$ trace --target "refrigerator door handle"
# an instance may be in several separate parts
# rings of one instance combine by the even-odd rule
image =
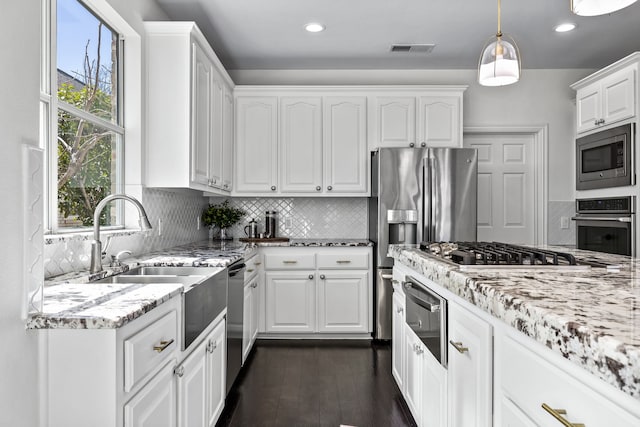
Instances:
[[[423,201],[424,206],[423,215],[424,240],[429,242],[433,240],[434,232],[432,200],[431,201],[433,175],[434,159],[430,157],[425,157],[423,164],[423,173],[424,177],[423,194]]]

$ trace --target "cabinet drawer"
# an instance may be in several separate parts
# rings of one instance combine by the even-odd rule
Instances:
[[[638,426],[639,420],[595,390],[537,354],[532,350],[504,335],[502,341],[503,362],[502,366],[501,385],[504,395],[509,399],[537,424],[547,426],[562,425],[541,407],[543,403],[554,409],[566,409],[565,418],[573,423],[582,423],[589,427],[608,426]]]
[[[262,265],[262,256],[258,254],[245,261],[246,267],[244,278],[245,283],[253,278],[257,274],[259,270]]]
[[[173,310],[161,318],[146,327],[124,341],[124,384],[125,392],[131,391],[143,378],[161,368],[162,362],[169,358],[178,347],[177,326],[177,312]]]
[[[284,254],[265,254],[264,258],[265,262],[265,269],[274,270],[304,270],[315,269],[315,254],[294,254],[290,255]]]
[[[337,252],[335,253],[328,253],[318,254],[318,269],[369,269],[369,258],[368,253],[359,253]]]

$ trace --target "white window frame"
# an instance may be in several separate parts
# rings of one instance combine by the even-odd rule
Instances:
[[[126,64],[121,73],[122,79],[119,85],[121,123],[124,127],[124,151],[120,157],[118,167],[123,169],[123,179],[118,190],[140,199],[142,195],[142,85],[141,77],[142,69],[141,38],[132,26],[105,0],[82,0],[83,4],[111,28],[120,35],[119,67]],[[87,233],[92,232],[86,228],[74,230],[57,228],[57,161],[51,161],[50,147],[56,147],[53,138],[57,138],[57,95],[51,92],[58,86],[52,82],[57,72],[55,61],[56,55],[56,23],[51,14],[56,10],[56,0],[41,0],[42,7],[41,62],[40,102],[41,108],[41,135],[43,148],[47,151],[48,172],[47,176],[45,200],[46,234],[82,232]],[[130,208],[121,206],[121,211],[122,225],[112,228],[137,228],[136,214],[127,214]],[[108,124],[107,129],[111,128],[113,124]],[[121,96],[127,94],[126,98]]]

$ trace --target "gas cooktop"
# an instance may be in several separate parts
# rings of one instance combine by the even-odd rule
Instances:
[[[571,253],[497,242],[420,242],[420,249],[426,252],[430,255],[461,266],[464,271],[473,268],[499,268],[548,267],[554,269],[571,269],[584,270],[597,265],[579,263]],[[607,267],[604,264],[596,267]]]

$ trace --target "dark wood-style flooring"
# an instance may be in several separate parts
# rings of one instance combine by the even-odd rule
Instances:
[[[265,426],[327,426],[336,427],[346,425],[362,427],[377,426],[416,426],[391,374],[391,353],[389,344],[364,341],[281,341],[263,340],[256,342],[255,346],[227,399],[225,408],[216,427]]]

